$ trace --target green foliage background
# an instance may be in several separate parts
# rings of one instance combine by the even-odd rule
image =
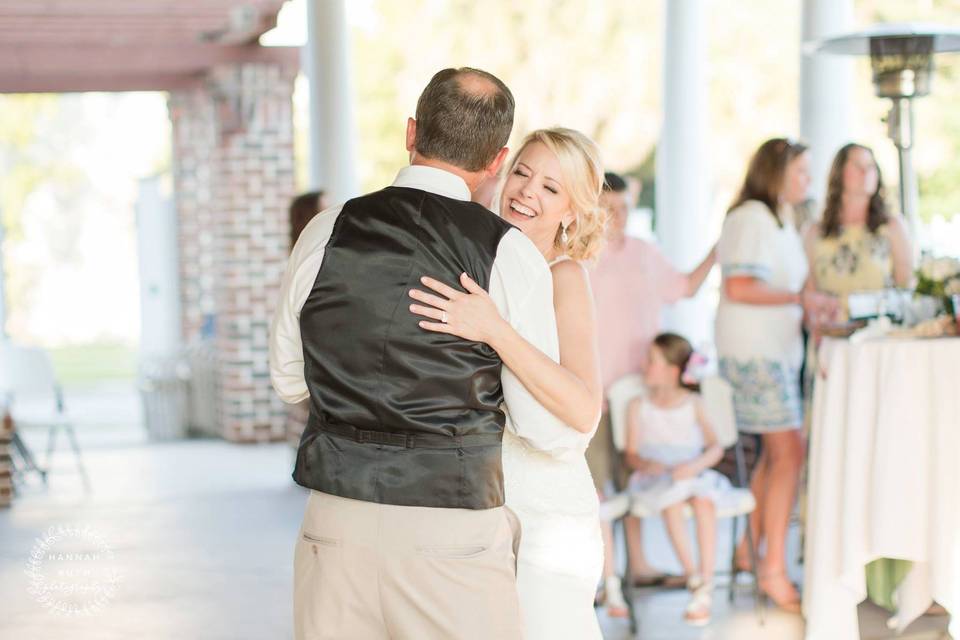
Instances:
[[[362,184],[367,191],[389,183],[406,158],[402,143],[405,118],[413,113],[418,92],[436,70],[445,66],[476,65],[500,75],[515,91],[518,107],[514,141],[531,129],[558,124],[579,128],[599,142],[608,167],[645,178],[644,204],[652,204],[653,153],[660,122],[662,19],[663,2],[651,0],[531,0],[522,4],[506,0],[469,1],[465,0],[373,0],[374,25],[355,28],[352,64],[355,70]],[[727,0],[705,3],[709,78],[710,176],[690,179],[709,179],[718,211],[730,199],[752,149],[771,135],[798,135],[800,0]],[[940,55],[933,94],[919,101],[916,163],[920,181],[922,217],[951,216],[960,210],[960,55]],[[885,174],[892,204],[896,199],[896,153],[880,120],[889,106],[873,96],[868,62],[857,62],[855,97],[856,126],[849,137],[874,146]],[[859,0],[855,4],[857,26],[883,21],[937,22],[953,26],[960,24],[960,0]]]
[[[366,191],[388,184],[407,160],[403,143],[405,120],[413,114],[417,96],[434,71],[446,66],[476,65],[498,74],[513,88],[518,105],[513,144],[532,129],[559,124],[580,129],[598,141],[608,168],[643,178],[642,205],[652,206],[656,143],[660,125],[664,0],[483,0],[364,0],[368,18],[352,26],[352,60],[361,182]],[[74,95],[0,95],[0,210],[8,249],[24,240],[24,211],[30,211],[30,229],[42,228],[42,255],[31,255],[12,265],[7,251],[7,294],[11,309],[31,307],[39,277],[52,267],[79,264],[75,240],[93,216],[109,216],[118,225],[134,215],[93,185],[92,168],[79,162],[76,150],[87,145],[110,123],[104,112],[86,109]],[[747,158],[760,141],[770,136],[798,134],[801,1],[797,0],[714,0],[704,3],[709,101],[708,175],[691,175],[688,179],[708,181],[715,216],[721,216],[742,175]],[[915,161],[919,178],[921,216],[927,220],[960,212],[960,54],[938,55],[933,94],[918,101]],[[891,204],[896,205],[896,153],[881,122],[889,105],[873,96],[868,61],[860,60],[852,89],[856,119],[849,138],[873,146],[884,173]],[[915,21],[960,26],[960,0],[855,0],[855,24],[862,26],[881,21]],[[305,182],[307,142],[306,117],[301,107],[296,113],[298,176]],[[169,169],[168,147],[153,169]],[[31,198],[42,193],[46,206],[33,207]]]

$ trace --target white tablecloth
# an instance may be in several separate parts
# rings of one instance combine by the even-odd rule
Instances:
[[[805,551],[805,574],[803,600],[807,640],[859,640],[857,606],[866,596],[864,565],[880,557],[907,559],[916,563],[899,590],[896,620],[900,630],[925,611],[933,598],[953,614],[950,629],[954,638],[960,639],[960,339],[881,339],[857,343],[827,338],[821,346],[812,417]]]

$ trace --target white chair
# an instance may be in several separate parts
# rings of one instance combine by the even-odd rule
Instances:
[[[618,455],[622,452],[625,444],[622,435],[618,433],[614,425],[625,420],[626,403],[639,392],[643,391],[642,376],[632,375],[617,381],[607,391],[607,399],[613,444]],[[631,503],[629,493],[625,487],[615,487],[613,492],[609,492],[600,504],[600,520],[613,526],[621,522],[629,514]],[[629,576],[629,546],[625,544],[627,556],[627,573],[621,581],[621,588],[626,600],[631,636],[637,633],[637,623],[634,609],[633,586]],[[626,540],[626,529],[624,528],[624,540]]]
[[[642,374],[632,374],[621,378],[611,385],[607,393],[608,409],[610,417],[613,439],[616,449],[620,452],[624,452],[626,447],[627,421],[627,413],[630,402],[637,397],[644,397],[646,393],[646,388]]]
[[[626,419],[626,409],[630,399],[643,394],[645,390],[642,377],[638,375],[630,375],[615,382],[607,391],[607,400],[613,443],[618,454],[623,452],[625,445],[624,431],[616,426],[624,423]],[[619,520],[627,515],[630,509],[630,503],[629,494],[625,487],[605,499],[601,506],[601,519],[607,521]]]
[[[61,388],[57,380],[48,354],[40,348],[21,347],[7,342],[0,344],[0,392],[6,396],[11,415],[18,427],[39,425],[49,427],[46,455],[42,476],[45,482],[48,474],[58,432],[64,430],[75,457],[76,465],[85,487],[89,489],[89,482],[72,422],[66,412]],[[39,410],[27,410],[23,404],[30,401],[35,407],[47,407]]]
[[[747,517],[756,507],[755,498],[748,488],[747,473],[735,418],[732,387],[719,376],[709,376],[702,381],[700,387],[705,409],[719,443],[726,450],[732,448],[736,458],[737,476],[734,480],[736,485],[725,498],[722,504],[717,505],[717,518],[731,518],[733,547],[736,548],[739,517]],[[607,394],[614,442],[618,450],[622,452],[626,447],[628,408],[631,401],[647,394],[641,375],[630,375],[616,382]],[[746,526],[746,535],[751,558],[751,568],[754,579],[754,593],[761,624],[763,620],[762,601],[760,596],[755,547],[750,527]],[[631,503],[630,515],[641,519],[660,515],[637,503]],[[736,569],[731,559],[730,600],[733,598]],[[685,517],[692,518],[693,512],[689,505],[684,506]]]

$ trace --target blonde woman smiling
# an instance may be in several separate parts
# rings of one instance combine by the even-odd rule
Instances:
[[[532,449],[508,427],[503,439],[503,470],[507,505],[520,517],[523,533],[518,555],[517,582],[526,640],[589,640],[602,638],[592,604],[603,560],[597,497],[584,453],[599,420],[602,396],[593,301],[587,272],[582,262],[596,256],[603,240],[605,215],[598,205],[603,175],[597,146],[583,134],[569,129],[558,128],[534,131],[523,141],[511,164],[500,195],[500,216],[520,228],[538,247],[551,268],[558,335],[558,353],[546,355],[522,338],[498,313],[493,300],[465,273],[456,288],[426,277],[421,282],[433,292],[411,290],[411,312],[428,318],[420,323],[425,330],[449,333],[494,348],[508,368],[543,406],[569,426],[556,434],[555,446],[550,453]]]

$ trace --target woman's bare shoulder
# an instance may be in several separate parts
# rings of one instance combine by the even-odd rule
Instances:
[[[551,270],[553,281],[555,299],[563,299],[577,301],[585,301],[592,298],[588,270],[581,262],[570,260],[563,260],[552,265]]]
[[[889,236],[894,236],[898,239],[904,238],[908,238],[907,232],[907,227],[901,215],[891,215],[888,220],[880,229]]]
[[[582,262],[570,259],[565,259],[553,263],[550,268],[555,283],[563,282],[566,283],[589,283],[589,276],[587,268]]]

